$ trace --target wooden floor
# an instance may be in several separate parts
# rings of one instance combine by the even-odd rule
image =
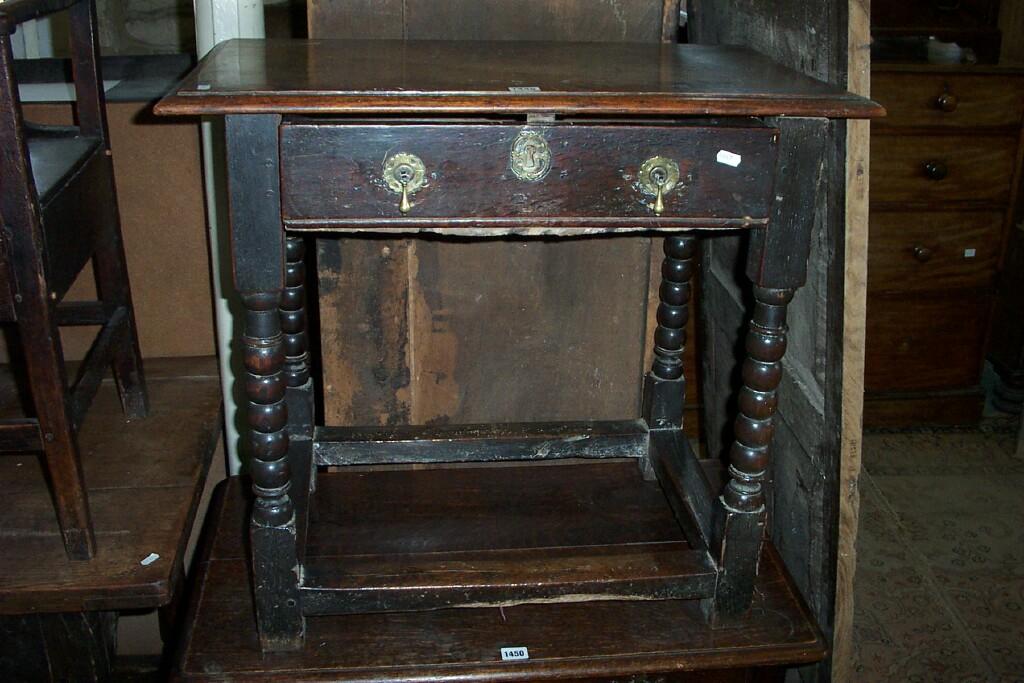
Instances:
[[[783,572],[774,548],[767,553],[754,607],[748,619],[712,631],[705,623],[697,600],[564,602],[483,608],[309,617],[304,651],[262,655],[258,646],[246,552],[248,489],[235,477],[223,484],[208,516],[203,549],[177,666],[183,680],[499,680],[604,678],[654,672],[704,671],[816,661],[824,655],[823,639]],[[417,471],[414,480],[423,486],[417,493],[406,486],[414,478],[406,471],[320,473],[309,539],[309,555],[333,558],[342,572],[346,562],[387,551],[409,551],[407,538],[422,538],[423,550],[458,553],[499,542],[521,548],[558,545],[573,537],[576,543],[607,542],[628,538],[653,544],[682,543],[670,509],[655,484],[642,482],[635,463],[600,463],[604,486],[567,496],[566,466],[535,466],[529,496],[549,495],[530,501],[515,524],[491,525],[501,501],[465,487],[466,470]],[[457,494],[465,513],[445,527],[431,513],[436,505],[430,490]],[[502,662],[501,647],[527,647],[528,661]],[[522,468],[489,468],[489,477],[523,477]],[[749,680],[731,672],[703,680]],[[560,516],[563,524],[556,528],[549,523]],[[402,548],[387,547],[401,537]]]
[[[47,612],[71,612],[159,607],[168,603],[181,578],[183,554],[212,456],[221,432],[221,392],[214,358],[155,359],[145,363],[152,410],[149,418],[126,421],[112,382],[103,383],[78,436],[97,539],[97,556],[91,561],[72,561],[67,558],[39,459],[34,455],[0,457],[0,474],[4,499],[0,509],[0,615]],[[153,553],[160,557],[144,566],[141,562]]]

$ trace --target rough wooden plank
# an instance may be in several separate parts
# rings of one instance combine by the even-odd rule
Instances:
[[[319,242],[322,345],[324,349],[325,420],[328,425],[361,425],[629,419],[638,416],[646,319],[648,241],[644,238],[620,238],[553,243],[489,241],[475,243],[425,240],[414,245],[399,240],[349,239]]]
[[[870,125],[865,122],[848,122],[847,127],[846,150],[846,192],[845,253],[843,277],[843,320],[841,438],[839,485],[839,519],[832,668],[832,680],[841,683],[854,680],[853,597],[859,517],[859,477],[861,469],[862,421],[864,402],[864,379],[868,245],[868,224],[870,153]],[[870,0],[849,0],[848,49],[848,88],[853,92],[867,97],[871,96],[870,41]]]
[[[458,0],[454,2],[429,0],[310,0],[308,4],[310,38],[404,38],[415,39],[436,38],[457,39],[461,37],[497,40],[549,39],[553,40],[654,42],[674,38],[678,15],[678,0],[667,0],[661,4],[647,0],[626,0],[622,2],[597,4],[578,0],[529,0],[512,4],[501,0]]]
[[[412,397],[410,385],[409,244],[402,240],[349,239],[321,239],[317,241],[317,262],[323,377],[324,418],[327,425],[384,425],[409,423],[412,417]]]
[[[406,36],[411,39],[443,39],[458,35],[470,36],[478,40],[523,40],[592,41],[659,42],[662,37],[662,3],[649,0],[620,0],[614,3],[597,3],[578,0],[523,0],[513,3],[501,0],[405,0]]]
[[[506,424],[456,425],[370,428],[360,427],[319,427],[314,434],[316,462],[320,465],[351,465],[531,460],[578,458],[644,458],[648,448],[648,431],[645,423],[640,420],[613,422],[514,423]]]

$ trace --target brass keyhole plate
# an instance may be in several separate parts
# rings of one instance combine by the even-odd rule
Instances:
[[[659,155],[648,159],[642,164],[638,176],[638,182],[641,190],[647,195],[654,196],[658,194],[659,185],[663,195],[669,193],[679,183],[680,175],[679,165],[673,160]]]
[[[412,154],[401,152],[388,156],[384,163],[382,174],[388,189],[397,194],[402,194],[404,183],[407,193],[412,194],[424,186],[426,177],[425,167],[421,159]]]
[[[551,164],[551,151],[544,137],[537,131],[523,130],[512,143],[510,155],[510,167],[516,177],[525,181],[538,181],[544,178],[550,170]]]

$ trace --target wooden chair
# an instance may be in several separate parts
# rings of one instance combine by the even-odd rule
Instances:
[[[13,0],[0,4],[0,215],[4,228],[0,258],[0,321],[15,323],[35,417],[0,422],[0,453],[43,452],[66,552],[73,559],[91,559],[96,547],[76,435],[108,365],[112,367],[126,416],[145,417],[148,404],[119,221],[99,59],[96,16],[93,0]],[[21,22],[65,10],[69,13],[71,57],[77,98],[75,127],[36,126],[24,120],[14,73],[11,37]],[[66,324],[101,327],[73,382],[69,383],[58,328]],[[90,258],[94,264],[99,301],[62,302],[68,290]]]

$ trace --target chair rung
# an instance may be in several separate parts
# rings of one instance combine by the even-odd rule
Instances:
[[[37,419],[11,419],[0,422],[0,454],[19,454],[27,452],[42,450],[42,442]]]
[[[104,325],[112,317],[102,301],[74,301],[61,303],[57,308],[57,324],[63,326],[77,326]]]
[[[111,315],[98,334],[80,367],[77,379],[71,389],[71,411],[73,423],[76,429],[80,427],[90,404],[112,362],[117,332],[128,322],[127,309],[120,305]]]

